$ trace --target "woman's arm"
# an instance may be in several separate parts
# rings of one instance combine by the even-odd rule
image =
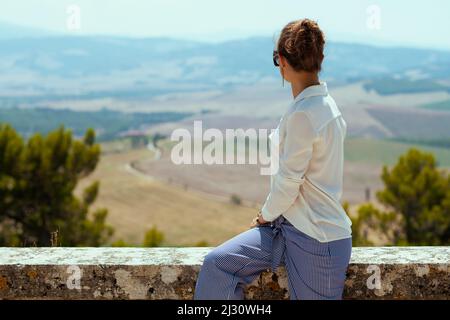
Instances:
[[[286,125],[286,136],[282,153],[279,158],[279,171],[272,177],[271,190],[261,210],[262,216],[265,221],[273,221],[290,207],[298,196],[300,186],[304,180],[304,175],[307,169],[312,156],[313,142],[316,137],[316,133],[306,113],[302,111],[296,111],[289,116]]]

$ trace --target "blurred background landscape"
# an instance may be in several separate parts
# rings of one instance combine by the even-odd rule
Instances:
[[[209,39],[167,34],[131,36],[97,31],[82,33],[54,30],[50,26],[31,26],[0,16],[0,123],[11,127],[26,141],[38,133],[45,137],[62,126],[71,131],[74,139],[86,139],[86,131],[92,127],[100,147],[98,159],[87,175],[77,174],[72,186],[74,197],[83,198],[83,191],[98,180],[94,201],[87,201],[85,210],[107,210],[103,223],[115,230],[97,245],[156,245],[173,246],[216,245],[246,229],[267,195],[269,177],[259,175],[259,165],[174,165],[170,159],[170,133],[177,128],[193,129],[193,120],[203,120],[203,128],[274,128],[291,101],[290,88],[282,87],[278,70],[272,65],[272,52],[276,39],[273,32],[239,32],[239,22],[233,35]],[[450,40],[445,30],[429,30],[437,40],[433,46],[415,35],[415,23],[424,17],[430,18],[435,12],[426,13],[417,8],[410,13],[409,24],[394,28],[409,28],[410,39],[382,40],[383,34],[361,32],[360,36],[346,36],[344,26],[340,36],[332,36],[327,45],[322,75],[348,123],[348,133],[345,148],[345,170],[343,202],[353,218],[364,212],[359,206],[371,203],[372,216],[357,222],[366,241],[376,245],[408,244],[397,230],[402,223],[394,218],[389,221],[388,237],[378,234],[369,222],[375,215],[383,223],[379,210],[402,212],[401,200],[386,196],[377,196],[377,192],[389,188],[389,178],[382,179],[383,165],[392,168],[411,147],[435,159],[424,158],[424,162],[434,169],[446,171],[450,166]],[[5,245],[24,245],[24,218],[35,212],[30,207],[14,210],[7,197],[12,188],[6,181],[15,175],[6,169],[9,136],[5,134],[0,145],[4,172],[0,171],[2,206],[3,240]],[[439,243],[429,239],[430,244],[445,243],[448,239],[448,214],[449,184],[443,183],[432,195],[433,201],[424,212],[433,217],[431,233],[439,233]],[[298,12],[272,22],[279,29],[293,17],[316,17],[319,11],[297,3]],[[63,240],[63,221],[38,225],[43,238],[59,229]],[[367,3],[356,8],[361,16],[359,28],[364,29],[368,14]],[[407,13],[379,5],[388,18]],[[96,7],[80,4],[81,14]],[[59,11],[47,1],[42,1],[47,10]],[[31,237],[27,243],[40,245],[37,237]],[[437,180],[419,186],[426,191]],[[424,201],[417,191],[414,196],[418,204]],[[5,232],[11,227],[18,230],[15,236]],[[69,14],[62,9],[62,26]],[[415,228],[418,232],[432,221],[428,221]],[[20,192],[13,192],[15,199],[20,202]],[[436,231],[435,224],[444,226],[444,230]],[[391,24],[382,31],[390,35]],[[446,172],[441,181],[450,182]],[[420,155],[410,153],[410,158],[417,159]],[[425,244],[427,240],[417,240],[416,243]],[[91,244],[66,242],[72,245]]]

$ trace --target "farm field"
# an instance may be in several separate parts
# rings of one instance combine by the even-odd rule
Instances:
[[[409,148],[416,148],[425,151],[430,152],[434,154],[441,167],[450,167],[450,149],[448,148],[435,147],[387,140],[382,140],[363,138],[350,138],[346,140],[345,149],[345,161],[353,163],[364,163],[382,165],[380,164],[392,165],[396,163],[400,155],[404,154]]]
[[[130,170],[126,165],[137,159],[144,159],[151,160],[153,156],[152,152],[145,148],[126,152],[103,155],[95,172],[80,182],[78,192],[90,182],[97,179],[101,183],[99,195],[94,207],[107,207],[109,212],[108,221],[115,229],[114,240],[121,239],[128,243],[139,246],[143,241],[144,233],[154,225],[165,234],[164,246],[193,246],[202,241],[206,241],[208,245],[214,246],[238,233],[247,229],[251,220],[256,213],[256,209],[234,205],[225,201],[214,199],[196,192],[155,180]]]

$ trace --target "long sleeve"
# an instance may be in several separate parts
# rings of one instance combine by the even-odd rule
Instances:
[[[286,134],[283,147],[280,151],[279,162],[279,169],[271,178],[271,183],[270,192],[261,210],[261,213],[265,221],[272,221],[289,209],[299,195],[299,189],[304,180],[304,174],[308,167],[312,155],[313,147],[313,143],[316,136],[316,133],[306,113],[302,111],[296,111],[286,118]]]

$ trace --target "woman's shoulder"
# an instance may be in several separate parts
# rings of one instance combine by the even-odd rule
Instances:
[[[318,131],[325,125],[337,117],[341,116],[341,113],[334,100],[331,96],[327,95],[328,96],[318,96],[298,101],[291,106],[287,113],[286,118],[291,118],[295,114],[304,114],[306,118],[310,121],[313,128]]]

